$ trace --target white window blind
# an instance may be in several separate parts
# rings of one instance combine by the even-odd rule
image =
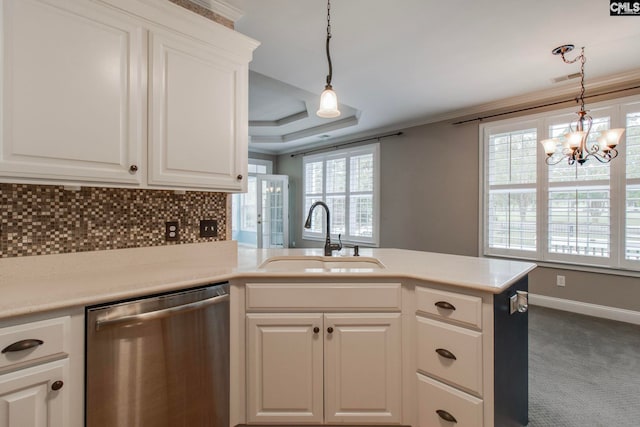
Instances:
[[[558,137],[560,146],[576,113],[554,112],[517,119],[480,125],[483,148],[482,167],[482,223],[481,246],[485,255],[501,256],[622,269],[640,270],[640,96],[621,101],[591,105],[593,123],[587,145],[595,144],[600,131],[612,128],[625,127],[625,133],[618,148],[619,156],[609,163],[602,163],[591,157],[583,164],[568,165],[566,160],[551,166],[545,164],[546,156],[539,140]]]
[[[330,230],[334,239],[340,234],[343,242],[378,245],[378,186],[379,144],[366,146],[305,157],[303,161],[304,201],[303,223],[312,204],[317,201],[324,201],[330,209]],[[325,239],[325,220],[323,208],[316,208],[313,213],[311,229],[303,229],[303,238],[316,239]]]
[[[626,114],[626,191],[625,217],[625,242],[624,255],[626,261],[640,261],[640,106],[638,106],[637,111],[633,111]]]
[[[487,192],[485,201],[487,208],[487,221],[486,252],[500,254],[506,251],[536,251],[536,221],[536,155],[537,131],[535,127],[526,129],[498,132],[488,136],[487,153]]]
[[[565,161],[548,167],[548,191],[547,241],[548,260],[574,260],[578,262],[599,264],[611,256],[611,227],[610,188],[611,163],[602,163],[592,158],[582,165],[577,163],[570,165]],[[610,128],[610,115],[594,117],[591,131],[587,143],[589,147],[597,143],[597,136],[599,132]],[[558,138],[561,144],[564,136],[570,129],[570,121],[551,124],[548,128],[549,137]],[[612,111],[607,109],[598,114],[608,114]]]

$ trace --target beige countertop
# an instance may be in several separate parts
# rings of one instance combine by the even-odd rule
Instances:
[[[264,261],[272,257],[293,256],[322,256],[322,249],[274,249],[262,250],[238,248],[235,241],[218,242],[178,245],[0,259],[0,319],[19,315],[79,306],[84,306],[234,279],[241,279],[315,277],[347,277],[354,280],[365,279],[409,279],[442,283],[498,294],[535,268],[535,263],[479,258],[395,249],[360,249],[361,259],[377,258],[385,268],[365,269],[298,269],[294,271],[269,271],[259,268]],[[351,255],[351,250],[343,250],[343,255]]]

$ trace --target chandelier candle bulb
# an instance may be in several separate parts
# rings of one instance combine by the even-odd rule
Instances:
[[[558,141],[557,139],[553,138],[549,139],[546,139],[539,142],[544,146],[544,150],[547,155],[551,155],[555,152]]]
[[[612,148],[618,145],[621,138],[625,130],[626,129],[620,128],[614,128],[616,129],[611,129],[605,132],[604,137],[607,142],[607,145],[611,148]]]

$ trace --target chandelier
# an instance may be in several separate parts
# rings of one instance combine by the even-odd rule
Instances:
[[[332,64],[330,54],[330,49],[329,45],[331,37],[330,0],[327,1],[327,25],[326,48],[326,53],[328,64],[329,72],[326,78],[326,82],[325,89],[322,93],[320,99],[320,106],[317,115],[323,118],[334,118],[340,116],[340,112],[338,109],[338,105],[337,96],[331,85],[332,73]]]
[[[570,64],[580,61],[581,92],[577,100],[580,104],[580,109],[577,113],[578,119],[570,125],[570,131],[564,135],[564,139],[552,138],[541,141],[547,156],[545,160],[547,165],[555,165],[566,159],[569,165],[577,163],[582,165],[590,158],[594,158],[603,163],[607,163],[618,156],[617,146],[625,129],[612,129],[601,131],[596,143],[588,140],[593,122],[592,118],[585,109],[584,96],[585,91],[584,78],[584,66],[586,59],[583,46],[581,50],[581,54],[572,60],[568,60],[564,55],[574,49],[574,45],[568,44],[553,49],[552,54],[560,56],[565,63]],[[557,155],[555,155],[559,145],[562,147]]]

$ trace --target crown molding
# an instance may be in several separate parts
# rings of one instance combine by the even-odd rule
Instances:
[[[512,109],[516,107],[529,106],[538,103],[565,98],[569,101],[567,97],[573,96],[577,99],[579,91],[576,87],[575,83],[564,81],[562,85],[557,85],[538,91],[486,103],[463,109],[455,110],[441,114],[432,116],[409,127],[425,124],[454,120],[472,116],[486,114],[490,112]],[[640,69],[637,69],[604,77],[592,79],[584,87],[590,92],[600,89],[626,85],[633,83],[640,83]],[[589,92],[585,96],[590,97]]]

